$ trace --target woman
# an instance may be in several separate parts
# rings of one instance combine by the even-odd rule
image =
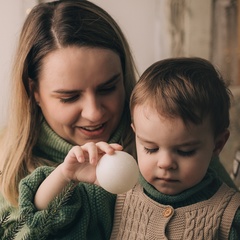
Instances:
[[[13,207],[18,205],[18,182],[39,165],[55,165],[62,162],[70,148],[74,145],[81,145],[89,141],[93,142],[104,141],[121,143],[129,153],[134,154],[134,149],[128,106],[129,98],[135,83],[135,67],[128,44],[120,28],[107,12],[90,2],[74,0],[70,1],[57,1],[49,3],[40,4],[34,8],[28,16],[23,26],[16,55],[12,78],[12,95],[10,107],[10,117],[8,123],[1,136],[1,160],[0,164],[1,176],[1,192],[4,197],[0,204],[2,210],[6,205],[6,199]]]
[[[103,141],[120,143],[126,151],[134,155],[135,149],[131,130],[128,104],[130,95],[134,86],[136,71],[128,44],[121,30],[114,20],[102,9],[88,1],[68,0],[40,4],[31,11],[24,24],[20,37],[12,75],[12,91],[8,123],[1,136],[0,167],[1,174],[0,181],[1,194],[0,199],[0,211],[10,205],[12,214],[18,216],[17,206],[18,202],[18,182],[40,165],[56,165],[61,163],[73,145],[82,145],[88,142],[96,142]]]

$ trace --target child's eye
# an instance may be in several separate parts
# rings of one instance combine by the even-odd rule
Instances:
[[[178,154],[185,157],[186,155],[186,157],[191,156],[195,154],[196,150],[187,151],[177,150]]]
[[[144,149],[147,154],[151,154],[157,152],[159,148],[152,148],[152,149],[144,147]]]
[[[75,96],[65,98],[61,98],[60,101],[60,102],[65,103],[70,103],[76,101],[79,97],[79,95],[75,95]]]

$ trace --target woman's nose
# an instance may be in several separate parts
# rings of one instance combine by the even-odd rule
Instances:
[[[87,96],[84,101],[83,103],[82,110],[81,114],[83,118],[87,119],[92,122],[98,122],[102,117],[104,113],[104,109],[101,103],[100,99],[99,99],[95,96]]]

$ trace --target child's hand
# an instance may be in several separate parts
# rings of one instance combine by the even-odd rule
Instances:
[[[118,144],[109,144],[105,142],[100,142],[96,143],[90,142],[82,146],[75,146],[70,150],[61,166],[61,170],[64,177],[67,181],[73,180],[74,181],[79,181],[92,183],[96,183],[96,166],[100,158],[106,153],[113,154],[115,150],[122,150],[122,146]]]

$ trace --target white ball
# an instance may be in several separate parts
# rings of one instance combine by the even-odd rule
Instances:
[[[121,151],[115,151],[115,153],[111,155],[107,154],[103,155],[103,156],[99,161],[96,168],[96,173],[97,179],[101,187],[109,192],[114,194],[118,194],[126,192],[132,188],[136,184],[138,180],[139,172],[138,166],[136,160],[129,154],[125,152]]]

